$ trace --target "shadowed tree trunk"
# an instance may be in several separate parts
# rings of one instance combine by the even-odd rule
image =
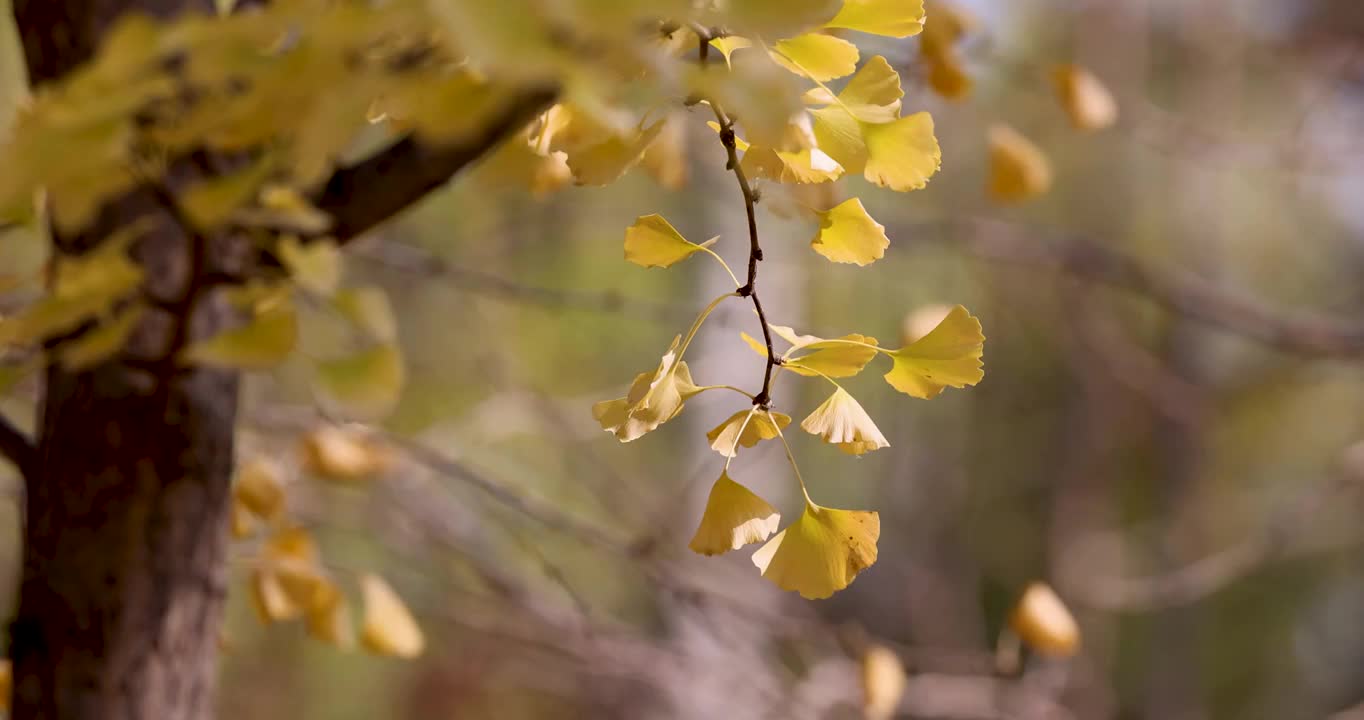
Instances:
[[[190,236],[153,191],[140,191],[107,207],[87,231],[53,238],[56,249],[69,254],[85,251],[134,218],[151,219],[150,229],[132,251],[147,273],[146,291],[162,309],[148,313],[124,355],[82,373],[48,370],[34,461],[28,469],[23,568],[18,614],[12,627],[15,718],[195,720],[212,716],[216,648],[226,580],[225,552],[237,376],[216,370],[175,368],[173,353],[191,338],[213,333],[225,320],[204,281],[220,262],[225,242]],[[164,17],[190,10],[211,11],[210,0],[16,0],[14,10],[33,86],[53,81],[88,59],[115,18],[129,10]],[[180,183],[190,170],[180,168]]]

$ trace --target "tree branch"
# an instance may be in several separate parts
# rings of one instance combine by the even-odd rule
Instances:
[[[333,219],[330,235],[339,243],[345,243],[402,211],[445,183],[456,173],[488,152],[499,142],[522,128],[551,104],[558,92],[551,88],[537,88],[510,98],[494,113],[480,132],[449,144],[439,145],[411,135],[358,163],[337,169],[313,200],[315,206]]]

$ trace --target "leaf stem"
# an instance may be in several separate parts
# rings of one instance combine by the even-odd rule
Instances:
[[[738,292],[730,292],[716,297],[698,316],[689,329],[687,334],[679,349],[677,356],[677,361],[681,360],[694,337],[704,322],[720,303],[728,298],[738,296]]]
[[[820,508],[811,498],[789,444],[781,430],[780,425],[772,415],[770,410],[763,409],[772,423],[783,446],[787,458],[796,476],[803,495],[808,506],[814,509]]]
[[[718,254],[708,248],[703,247],[702,250],[714,258],[722,267],[731,278],[735,285],[736,289],[742,285],[725,260]]]
[[[737,448],[739,447],[741,438],[744,431],[758,409],[756,405],[750,408],[750,409],[739,429],[732,444],[731,450],[726,459],[723,472],[727,472],[733,459],[737,456]]]

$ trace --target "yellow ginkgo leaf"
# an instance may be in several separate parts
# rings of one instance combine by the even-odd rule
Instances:
[[[827,442],[835,445],[848,454],[859,455],[890,445],[868,414],[853,397],[840,387],[801,423],[801,427],[808,432],[821,437]]]
[[[688,547],[694,552],[705,555],[716,555],[740,548],[745,545],[765,540],[776,531],[780,521],[780,515],[772,506],[760,497],[722,472],[721,476],[712,487],[702,519]]]
[[[925,23],[924,29],[920,42],[921,54],[931,62],[939,60],[954,51],[954,46],[963,36],[976,27],[978,22],[976,18],[953,3],[942,0],[924,0],[925,12],[932,20]]]
[[[405,384],[405,366],[400,347],[394,344],[384,344],[367,349],[346,357],[318,362],[316,369],[316,387],[325,405],[334,413],[356,418],[373,419],[386,415],[397,405]]]
[[[998,124],[990,128],[988,135],[990,154],[990,172],[988,189],[992,197],[1000,202],[1008,203],[1024,201],[1045,193],[1050,189],[1053,179],[1050,162],[1040,148],[1015,130],[1003,124]]]
[[[306,626],[309,634],[318,640],[344,650],[353,649],[355,642],[355,635],[349,606],[340,590],[332,583],[328,583],[320,588],[311,605],[306,611]]]
[[[800,335],[787,326],[768,324],[773,333],[793,346],[784,357],[783,369],[807,377],[825,376],[833,378],[856,376],[876,356],[878,341],[874,337],[857,334],[850,334],[834,339],[825,339],[810,335]],[[741,333],[741,338],[757,353],[764,358],[767,354],[765,343],[745,333]]]
[[[973,80],[967,72],[959,55],[955,50],[949,50],[941,55],[926,60],[928,71],[928,84],[939,95],[950,100],[958,100],[968,96],[973,86]]]
[[[323,239],[304,242],[296,237],[286,235],[280,239],[277,250],[280,261],[288,270],[292,279],[301,287],[318,295],[329,296],[335,293],[342,280],[343,260],[335,242]]]
[[[192,344],[181,352],[182,361],[195,364],[251,370],[267,369],[283,361],[293,350],[298,335],[298,322],[296,313],[291,301],[286,299],[259,312],[247,325],[226,331]]]
[[[1111,92],[1094,74],[1085,68],[1075,65],[1063,65],[1056,68],[1053,74],[1053,80],[1059,100],[1075,128],[1086,131],[1102,129],[1112,126],[1118,119],[1118,106]]]
[[[343,482],[355,482],[381,475],[391,468],[395,459],[392,449],[373,436],[348,427],[328,425],[319,428],[305,435],[301,446],[303,465],[308,471],[321,478]]]
[[[820,229],[811,241],[811,245],[815,251],[833,262],[865,266],[884,256],[884,252],[889,243],[884,226],[872,219],[858,198],[852,198],[827,211],[817,213],[820,223]]]
[[[736,148],[742,152],[741,167],[749,177],[766,179],[781,183],[792,184],[822,183],[837,179],[843,172],[843,167],[817,147],[807,147],[797,150],[784,151],[760,146],[753,146],[736,136]],[[720,126],[712,120],[708,125],[718,133]]]
[[[752,560],[763,576],[785,590],[798,592],[805,599],[823,599],[847,587],[861,571],[871,566],[877,559],[876,543],[879,537],[879,515],[875,512],[825,508],[808,503],[801,517],[770,540],[752,556]]]
[[[898,654],[883,645],[872,644],[863,651],[861,660],[864,719],[869,720],[888,720],[895,716],[906,687],[907,681],[905,668]]]
[[[846,40],[822,33],[808,33],[795,37],[777,41],[772,47],[773,59],[779,64],[795,73],[819,82],[841,78],[854,72],[859,58],[857,46]]]
[[[693,243],[684,238],[666,219],[656,214],[638,217],[634,224],[626,229],[624,243],[625,260],[641,266],[666,268],[689,257],[693,254],[701,251],[716,241],[718,237],[701,244]]]
[[[866,179],[879,186],[902,192],[921,189],[941,166],[941,150],[934,133],[933,120],[927,112],[918,112],[890,123],[864,125],[867,157],[864,173]]]
[[[1056,657],[1069,657],[1075,654],[1080,645],[1080,632],[1075,619],[1059,596],[1046,583],[1034,582],[1027,587],[1009,618],[1010,626],[1023,642],[1040,654]]]
[[[626,397],[595,403],[592,413],[603,429],[614,434],[622,442],[630,442],[653,430],[682,412],[685,400],[701,390],[693,383],[687,363],[676,360],[676,351],[681,339],[679,335],[662,358],[654,374],[642,373],[636,377]]]
[[[365,286],[344,289],[338,292],[332,299],[333,306],[354,325],[376,342],[391,343],[397,341],[397,323],[390,303],[384,290],[376,286]]]
[[[233,496],[246,508],[256,515],[267,520],[275,520],[283,515],[285,508],[285,493],[281,478],[283,473],[278,464],[266,458],[257,457],[242,463],[237,473],[236,481],[233,488]]]
[[[838,95],[838,101],[856,118],[864,122],[877,123],[891,122],[900,117],[902,93],[900,74],[893,69],[885,58],[878,55],[871,58],[850,80]],[[830,104],[833,100],[825,100],[822,104]]]
[[[256,515],[239,500],[234,498],[231,509],[230,520],[230,534],[234,540],[246,540],[256,533],[257,525]]]
[[[918,307],[907,313],[902,323],[902,338],[903,344],[907,345],[920,339],[932,332],[947,316],[952,310],[954,306],[936,303]]]
[[[146,309],[143,304],[132,304],[117,312],[114,316],[82,334],[78,337],[61,343],[56,350],[59,361],[65,370],[74,371],[91,367],[121,350],[136,327]]]
[[[418,657],[424,649],[424,637],[420,628],[402,600],[383,579],[371,574],[365,574],[360,580],[364,606],[361,640],[364,647],[373,653],[404,658]]]
[[[841,28],[897,38],[913,36],[922,31],[925,25],[925,14],[922,0],[845,0],[840,11],[826,26],[832,28]]]
[[[752,46],[752,42],[744,37],[736,35],[728,35],[721,37],[712,39],[709,44],[721,52],[726,62],[726,66],[732,66],[731,57],[734,52],[740,49],[747,48]]]
[[[280,583],[276,574],[266,569],[258,568],[253,570],[249,579],[252,604],[261,620],[266,623],[279,622],[294,619],[302,613],[302,608],[293,602]]]
[[[790,416],[777,412],[772,412],[770,419],[766,412],[745,410],[737,412],[707,433],[707,438],[713,450],[727,457],[734,457],[739,446],[750,448],[763,440],[769,440],[778,437],[778,429],[786,427],[791,421]]]
[[[953,307],[936,327],[926,335],[900,349],[887,352],[893,360],[892,369],[883,376],[893,388],[917,398],[928,399],[936,396],[946,387],[959,388],[976,384],[983,378],[982,361],[984,338],[979,320],[971,315],[964,307],[958,305]]]
[[[679,190],[686,185],[689,175],[689,167],[686,149],[687,137],[685,119],[680,115],[673,115],[666,119],[663,127],[658,135],[645,151],[640,162],[642,168],[661,186],[670,190]]]

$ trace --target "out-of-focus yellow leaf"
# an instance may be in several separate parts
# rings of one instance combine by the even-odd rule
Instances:
[[[688,547],[693,551],[705,555],[716,555],[740,548],[745,545],[765,540],[777,530],[781,516],[772,506],[760,497],[722,472],[721,476],[713,485],[700,523]]]
[[[280,584],[279,579],[273,572],[258,568],[252,571],[249,580],[252,603],[262,622],[271,623],[294,619],[302,613],[302,608],[293,602]]]
[[[863,698],[863,712],[866,720],[889,720],[894,717],[905,691],[907,678],[904,666],[897,654],[885,646],[874,644],[866,648],[862,655],[861,661]]]
[[[771,419],[764,411],[755,411],[743,410],[736,413],[708,432],[707,437],[711,447],[717,452],[727,457],[734,457],[737,453],[737,447],[752,448],[760,441],[776,438],[778,434],[778,428],[785,428],[791,421],[790,416],[777,412],[771,412]]]
[[[913,397],[927,399],[935,397],[946,387],[960,388],[977,384],[983,377],[982,362],[984,338],[979,320],[971,315],[964,307],[958,305],[953,307],[939,324],[928,334],[898,350],[888,352],[893,361],[892,369],[883,376],[892,387]]]
[[[126,228],[107,239],[97,248],[81,256],[61,256],[56,259],[52,294],[26,308],[18,315],[0,319],[0,346],[12,344],[33,344],[50,337],[74,330],[83,323],[110,310],[114,305],[137,289],[143,279],[142,270],[128,257],[128,250],[141,227]]]
[[[253,512],[238,499],[234,499],[231,510],[230,519],[230,534],[234,540],[244,540],[250,538],[257,530],[257,520]]]
[[[844,0],[841,10],[826,26],[832,28],[841,28],[897,38],[908,37],[919,33],[925,28],[925,16],[923,0]]]
[[[821,227],[810,243],[816,252],[833,262],[853,264],[865,266],[883,257],[889,242],[882,225],[871,218],[858,198],[852,198],[827,211],[817,213]]]
[[[639,163],[660,186],[670,190],[679,190],[686,185],[689,177],[688,159],[686,153],[686,125],[682,115],[670,115],[664,122],[663,126],[655,139],[646,149]]]
[[[319,362],[316,368],[316,386],[325,405],[338,413],[343,413],[353,418],[376,419],[388,414],[397,404],[405,384],[405,368],[400,348],[392,343],[376,346],[347,357]]]
[[[268,155],[242,170],[194,184],[180,194],[179,202],[184,213],[196,227],[206,230],[217,226],[239,209],[253,200],[263,184],[274,170],[274,163]]]
[[[802,422],[801,427],[809,433],[822,437],[825,441],[838,447],[847,454],[859,455],[890,445],[871,418],[856,400],[842,388],[839,388]]]
[[[700,244],[693,243],[687,240],[662,216],[655,214],[638,217],[634,224],[626,229],[624,241],[625,260],[644,267],[668,267],[687,258],[718,240],[718,236]]]
[[[968,96],[973,87],[973,80],[967,72],[959,55],[955,50],[951,50],[928,61],[928,85],[941,96],[950,100],[958,100]]]
[[[1011,628],[1030,648],[1041,654],[1056,657],[1071,657],[1077,652],[1080,642],[1080,631],[1074,618],[1060,597],[1046,583],[1034,582],[1026,588],[1009,618]]]
[[[414,658],[420,655],[424,648],[424,637],[422,631],[401,599],[384,580],[374,575],[366,574],[360,580],[364,603],[364,614],[361,636],[362,643],[367,650],[377,654],[405,658]]]
[[[821,33],[808,33],[797,37],[780,40],[772,45],[773,58],[782,66],[795,73],[819,82],[823,82],[843,77],[854,72],[859,58],[857,46],[843,39]]]
[[[874,564],[877,557],[876,543],[879,537],[879,515],[874,512],[825,508],[808,503],[800,519],[779,533],[753,554],[752,560],[763,576],[784,590],[797,592],[806,599],[823,599],[848,586],[860,572]]]
[[[77,371],[92,367],[107,358],[113,355],[123,348],[146,309],[145,305],[133,304],[123,309],[111,318],[103,322],[76,338],[60,343],[56,352],[62,367],[69,371]]]
[[[1050,162],[1040,148],[1015,130],[1003,124],[997,124],[989,129],[990,167],[989,192],[995,200],[1005,203],[1021,202],[1046,193],[1051,188],[1053,177]]]
[[[790,151],[781,151],[770,148],[751,145],[741,138],[735,137],[736,147],[742,154],[741,167],[750,178],[761,178],[789,184],[825,183],[836,179],[843,174],[843,167],[816,146]],[[718,133],[720,126],[712,120],[708,125]]]
[[[262,310],[247,325],[226,331],[192,344],[181,352],[181,360],[186,363],[250,370],[265,370],[283,361],[293,350],[297,336],[297,316],[291,300],[286,299]]]
[[[310,472],[324,479],[346,482],[360,481],[382,474],[390,469],[395,459],[392,449],[365,433],[346,427],[327,425],[310,432],[304,437],[301,449],[304,467]]]
[[[376,285],[343,289],[332,298],[333,306],[352,323],[373,340],[380,343],[394,343],[397,339],[397,323],[386,292]]]
[[[788,37],[813,29],[831,20],[839,12],[840,0],[744,0],[718,7],[715,17],[702,17],[703,22],[712,25],[722,24],[743,35],[773,38]]]
[[[1075,65],[1061,65],[1054,70],[1053,79],[1058,98],[1075,128],[1085,131],[1097,130],[1112,126],[1118,119],[1118,106],[1111,92],[1094,74],[1085,68]]]
[[[726,66],[731,66],[731,55],[737,50],[751,47],[753,42],[748,39],[737,35],[728,35],[721,37],[712,39],[709,44],[721,52],[726,62]]]
[[[339,249],[333,241],[326,239],[313,240],[305,243],[295,236],[286,235],[280,238],[278,245],[278,253],[281,261],[288,270],[293,281],[310,292],[329,297],[335,293],[342,280],[343,262]]]
[[[234,498],[256,515],[267,520],[277,520],[284,515],[286,495],[282,481],[283,472],[277,463],[262,457],[257,457],[240,464],[233,490]]]
[[[328,583],[320,587],[311,605],[306,611],[306,626],[309,634],[320,641],[346,651],[353,649],[355,642],[355,634],[350,609],[345,597],[334,583]]]

